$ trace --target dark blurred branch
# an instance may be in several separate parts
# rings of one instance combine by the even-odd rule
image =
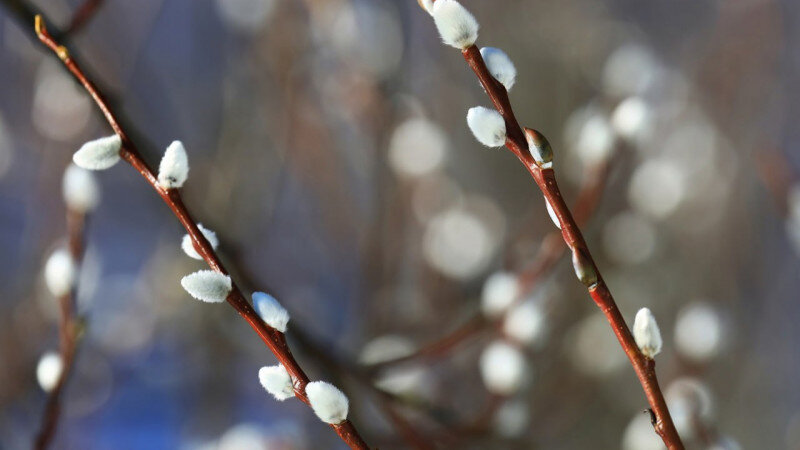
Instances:
[[[191,238],[195,248],[212,270],[227,275],[228,273],[214,249],[199,229],[197,223],[191,216],[184,204],[180,192],[176,189],[165,189],[159,184],[155,173],[147,164],[94,83],[90,81],[69,51],[48,33],[41,16],[35,16],[35,28],[40,41],[52,51],[83,86],[93,99],[114,131],[122,140],[121,158],[135,168],[164,201],[184,227]],[[310,404],[304,388],[310,380],[295,359],[288,346],[284,334],[266,324],[246,299],[236,284],[232,282],[232,289],[226,300],[250,325],[289,373],[294,381],[295,396],[304,403]],[[369,449],[350,420],[330,425],[344,442],[354,449]]]
[[[444,336],[422,346],[415,352],[409,355],[374,365],[370,369],[376,369],[417,359],[430,359],[444,356],[473,337],[492,328],[496,328],[502,319],[488,320],[478,311],[462,325]],[[558,232],[552,232],[543,239],[538,251],[532,262],[517,274],[520,285],[519,293],[515,303],[519,303],[538,283],[545,276],[552,270],[565,252],[566,247]],[[574,206],[576,220],[582,225],[588,220],[596,209],[602,196],[608,175],[608,165],[604,162],[589,170]]]
[[[51,442],[57,429],[61,411],[62,395],[73,366],[83,328],[82,321],[76,314],[75,293],[75,287],[69,293],[58,298],[60,310],[59,337],[62,368],[55,386],[49,394],[44,412],[42,416],[40,428],[34,444],[35,450],[45,450]],[[74,264],[79,267],[83,258],[84,250],[84,232],[86,217],[83,212],[68,209],[67,214],[68,249]]]
[[[96,14],[104,2],[104,0],[85,0],[83,4],[75,12],[69,25],[65,31],[66,35],[72,35],[82,29]]]

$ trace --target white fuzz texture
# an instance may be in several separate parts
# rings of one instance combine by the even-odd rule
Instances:
[[[436,0],[433,4],[432,8],[433,12],[432,14],[437,28],[444,43],[453,47],[463,50],[473,45],[477,39],[478,35],[479,25],[474,16],[459,3],[455,0]]]
[[[662,340],[659,328],[651,311],[647,308],[642,308],[637,313],[634,321],[633,332],[636,343],[644,355],[652,360],[662,349]]]
[[[89,171],[73,164],[70,164],[65,171],[62,183],[62,188],[64,200],[69,209],[81,213],[85,213],[94,209],[99,202],[100,196],[100,190],[94,175]]]
[[[483,47],[480,51],[483,58],[489,70],[493,77],[503,84],[507,91],[510,91],[516,81],[517,71],[513,63],[506,53],[497,48],[489,47]]]
[[[286,309],[271,295],[261,292],[255,292],[252,296],[254,306],[260,317],[264,320],[266,324],[282,333],[286,332],[287,325],[290,319],[290,316]]]
[[[185,234],[182,240],[181,247],[185,254],[193,259],[202,260],[203,258],[197,251],[189,234]],[[209,229],[205,228],[202,224],[198,224],[198,228],[206,239],[215,251],[219,244],[219,240],[215,232]]]
[[[69,294],[75,282],[77,274],[77,267],[70,253],[65,249],[59,249],[54,252],[46,262],[44,272],[45,282],[52,295],[56,297],[60,297]]]
[[[484,145],[488,147],[500,147],[504,145],[506,140],[506,130],[504,118],[495,110],[479,106],[471,108],[468,112],[467,121],[470,129],[477,140]]]
[[[279,401],[283,401],[294,396],[294,390],[291,377],[283,365],[277,365],[275,366],[266,366],[261,368],[258,373],[260,383],[267,392],[273,396]]]
[[[331,424],[338,424],[346,420],[349,406],[348,398],[337,388],[329,383],[322,381],[316,381],[307,384],[305,390],[311,406],[316,415],[324,422]]]
[[[232,283],[229,276],[210,270],[201,270],[186,276],[182,278],[181,283],[182,287],[195,299],[210,303],[223,303],[232,289]]]
[[[551,219],[551,220],[556,227],[560,230],[561,229],[561,225],[557,215],[556,215],[555,211],[549,201],[545,198],[547,212]]]
[[[481,296],[481,307],[484,314],[490,318],[496,318],[502,315],[513,303],[519,294],[519,283],[516,276],[507,272],[498,272],[491,275],[484,283]]]
[[[57,352],[49,351],[42,356],[37,364],[36,373],[37,380],[40,386],[44,391],[49,392],[55,388],[63,369],[63,364],[61,356]]]
[[[121,138],[115,134],[110,136],[101,138],[85,143],[81,147],[73,156],[73,160],[75,164],[85,169],[92,170],[102,170],[110,168],[120,160],[120,152],[122,145]]]
[[[534,299],[529,299],[510,310],[505,319],[503,326],[503,330],[505,334],[517,342],[530,345],[535,343],[541,339],[545,331],[546,324],[545,315],[539,302]]]
[[[189,168],[187,153],[181,141],[173,141],[167,148],[160,164],[158,178],[159,183],[163,188],[168,189],[178,188],[182,187],[188,177]]]
[[[523,385],[526,379],[527,369],[527,364],[523,355],[517,348],[503,341],[496,341],[485,349],[480,358],[480,370],[485,385],[490,392],[500,395],[509,395],[518,391]]]

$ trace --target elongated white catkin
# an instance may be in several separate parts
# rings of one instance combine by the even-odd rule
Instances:
[[[437,28],[444,43],[453,47],[463,50],[473,45],[477,39],[479,27],[478,23],[474,16],[459,3],[455,0],[436,0],[432,6],[434,20]]]
[[[73,287],[77,274],[77,267],[70,253],[65,249],[58,249],[51,254],[45,265],[44,272],[45,282],[52,295],[56,297],[60,297],[69,294]]]
[[[492,47],[482,47],[480,52],[489,71],[496,80],[503,84],[507,91],[510,91],[516,81],[517,71],[514,64],[505,52],[500,49]]]
[[[42,355],[37,365],[36,372],[37,380],[41,388],[46,392],[50,392],[55,388],[63,370],[63,362],[61,356],[56,352],[50,351]]]
[[[182,187],[188,177],[189,167],[187,154],[182,142],[175,140],[167,148],[160,164],[158,178],[159,183],[163,188],[168,189],[178,188]]]
[[[62,187],[63,197],[68,209],[81,213],[85,213],[94,209],[100,201],[100,190],[94,175],[89,171],[71,163],[66,169],[64,175],[62,182]]]
[[[337,388],[329,383],[322,381],[316,381],[307,384],[305,390],[310,404],[313,410],[322,421],[331,424],[338,424],[346,420],[349,407],[349,401],[345,394]]]
[[[647,308],[642,308],[637,313],[634,320],[633,333],[635,340],[642,353],[648,358],[652,359],[661,351],[663,343],[659,328],[651,311]]]
[[[281,401],[285,400],[294,396],[294,390],[291,377],[283,365],[276,365],[274,366],[266,366],[261,368],[258,373],[260,383],[267,392],[275,397],[276,400]]]
[[[506,140],[506,130],[504,118],[495,110],[479,106],[471,108],[468,112],[467,119],[468,125],[477,140],[484,145],[490,147],[499,147],[504,145]]]
[[[203,258],[197,251],[189,234],[185,234],[182,239],[181,246],[182,250],[186,253],[186,255],[194,259],[202,260]],[[198,224],[198,228],[212,247],[212,248],[216,250],[219,244],[219,240],[215,232],[205,227],[201,224]]]
[[[259,315],[266,324],[282,333],[286,332],[287,325],[290,319],[288,311],[271,295],[261,292],[255,292],[252,296],[254,307]]]
[[[75,164],[85,169],[92,170],[102,170],[110,168],[120,160],[120,152],[122,145],[121,138],[115,134],[110,136],[101,138],[85,143],[81,147],[73,156],[73,160]]]
[[[181,283],[182,287],[194,298],[205,302],[214,303],[220,303],[225,301],[232,288],[232,282],[229,276],[210,270],[201,270],[186,276],[182,278]]]

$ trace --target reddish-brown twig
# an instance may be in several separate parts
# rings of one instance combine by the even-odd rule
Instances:
[[[37,14],[35,25],[37,35],[42,43],[55,53],[91,96],[113,130],[122,140],[121,158],[135,168],[158,194],[182,224],[191,238],[195,248],[212,270],[227,275],[228,272],[213,248],[201,232],[185,206],[180,193],[177,189],[165,189],[158,182],[156,175],[143,159],[136,147],[122,127],[100,92],[71,57],[68,50],[48,34],[41,16]],[[266,324],[256,312],[234,282],[231,291],[226,300],[250,325],[293,378],[295,396],[304,403],[309,404],[309,400],[304,390],[310,380],[291,353],[284,334]],[[340,438],[353,449],[365,449],[369,448],[350,421],[346,420],[338,424],[331,425]]]
[[[516,119],[505,87],[492,76],[485,63],[478,48],[473,45],[462,51],[463,56],[480,81],[496,109],[505,120],[507,139],[505,144],[526,168],[552,207],[561,225],[563,240],[574,254],[579,255],[586,270],[592,271],[597,274],[596,280],[587,286],[590,295],[606,317],[635,371],[655,416],[654,428],[669,449],[683,449],[684,447],[676,430],[657,380],[654,360],[645,357],[639,349],[610,291],[602,278],[576,222],[561,194],[552,168],[541,169],[530,152],[525,132]],[[539,134],[531,130],[527,133],[535,133],[543,139]]]
[[[59,339],[62,368],[54,388],[50,391],[42,417],[40,428],[34,443],[34,449],[43,450],[47,448],[52,440],[57,429],[61,410],[62,395],[74,363],[82,328],[81,322],[76,313],[75,292],[73,288],[69,293],[58,297],[60,312]],[[84,251],[84,226],[86,217],[83,212],[67,209],[68,250],[71,257],[76,265],[80,265]]]

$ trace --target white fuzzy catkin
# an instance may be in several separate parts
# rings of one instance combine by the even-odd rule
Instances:
[[[75,164],[85,169],[92,170],[102,170],[110,168],[120,160],[120,152],[122,145],[121,138],[115,134],[110,136],[101,138],[87,142],[73,155],[73,160]]]
[[[71,163],[65,170],[62,182],[62,189],[64,201],[69,209],[81,213],[85,213],[94,209],[100,201],[100,190],[94,175],[89,171]]]
[[[467,122],[470,129],[477,140],[484,145],[488,147],[500,147],[504,145],[506,140],[506,128],[504,118],[495,110],[479,106],[469,109],[467,117]]]
[[[496,80],[503,84],[507,91],[510,91],[516,81],[517,71],[513,63],[506,53],[500,49],[492,47],[483,47],[480,52],[489,71]]]
[[[444,43],[453,47],[463,50],[473,45],[477,39],[478,35],[479,25],[474,16],[459,3],[455,0],[436,0],[432,7],[432,14],[437,28]]]
[[[346,420],[349,406],[348,398],[337,388],[329,383],[322,381],[316,381],[307,384],[305,389],[310,405],[317,416],[324,422],[331,424],[338,424]]]
[[[189,168],[188,161],[188,157],[184,146],[181,141],[175,140],[167,148],[161,161],[159,168],[158,180],[160,185],[166,189],[181,188],[188,177]]]
[[[41,388],[46,392],[52,391],[56,386],[63,370],[63,362],[61,356],[56,352],[50,351],[42,355],[37,365],[36,372],[37,380]]]
[[[488,318],[496,318],[503,314],[513,303],[519,294],[519,282],[517,278],[514,274],[506,272],[497,272],[488,277],[483,286],[481,297],[481,305],[482,311]]]
[[[547,198],[545,198],[547,212],[551,219],[551,220],[556,227],[557,227],[560,231],[561,227],[560,221],[555,211]]]
[[[633,334],[636,342],[642,353],[648,358],[652,359],[662,350],[662,340],[659,328],[651,311],[647,308],[642,308],[636,314],[633,327]]]
[[[283,401],[294,396],[294,390],[291,377],[283,365],[278,365],[274,366],[266,366],[261,368],[258,373],[260,383],[265,390],[279,401]]]
[[[210,270],[201,270],[186,276],[181,279],[181,285],[193,298],[210,303],[220,303],[225,301],[232,288],[232,283],[230,277],[221,273]]]
[[[483,352],[480,358],[480,371],[486,388],[491,392],[500,395],[510,395],[519,390],[524,384],[528,372],[525,357],[517,348],[503,341],[496,341],[488,346]]]
[[[282,333],[286,332],[287,325],[290,319],[290,316],[286,309],[271,295],[261,292],[255,292],[252,296],[254,307],[259,315],[266,324]]]
[[[181,246],[182,250],[186,253],[186,255],[194,259],[201,260],[204,258],[196,251],[191,237],[189,234],[185,234],[182,239]],[[205,227],[201,224],[198,224],[198,228],[215,251],[219,244],[219,240],[215,232]]]
[[[44,273],[45,282],[52,295],[56,297],[60,297],[69,294],[74,285],[77,274],[77,267],[70,253],[65,249],[59,249],[52,253],[45,264]]]

